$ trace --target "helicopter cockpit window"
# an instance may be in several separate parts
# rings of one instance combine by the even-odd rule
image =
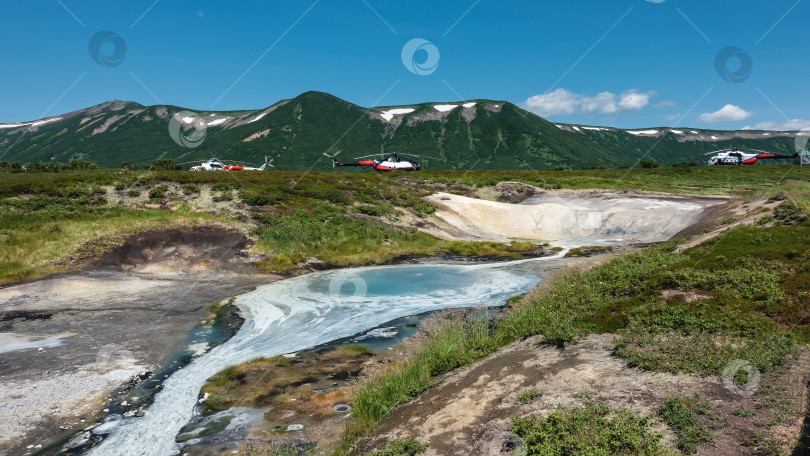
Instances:
[[[221,168],[221,165],[217,164],[211,164],[211,167],[214,168],[218,169]]]

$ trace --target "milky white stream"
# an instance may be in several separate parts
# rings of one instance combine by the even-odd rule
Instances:
[[[421,264],[357,268],[318,272],[274,282],[237,297],[235,301],[245,320],[239,331],[229,340],[171,375],[143,416],[120,420],[103,442],[88,453],[92,455],[170,455],[179,451],[174,437],[191,418],[198,395],[206,379],[228,366],[238,364],[262,356],[271,356],[295,352],[363,332],[397,318],[443,309],[503,304],[509,297],[529,291],[541,280],[537,272],[532,270],[531,263],[517,261],[509,263],[467,265],[459,264]],[[539,260],[561,257],[562,253]]]

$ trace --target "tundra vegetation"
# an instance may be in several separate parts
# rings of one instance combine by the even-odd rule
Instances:
[[[679,239],[619,257],[591,269],[567,271],[493,320],[474,313],[429,326],[410,342],[409,357],[358,379],[351,392],[352,417],[334,454],[355,454],[359,442],[396,407],[430,387],[438,376],[482,358],[511,343],[538,334],[549,344],[566,346],[591,333],[618,333],[615,351],[631,365],[653,371],[716,375],[732,359],[747,359],[764,374],[781,367],[796,349],[810,342],[807,305],[810,280],[810,253],[804,247],[810,240],[810,197],[809,170],[797,167],[755,166],[751,167],[663,167],[621,170],[522,172],[434,172],[409,175],[269,172],[242,174],[103,170],[5,174],[0,182],[0,284],[26,280],[64,270],[115,245],[122,236],[151,228],[218,224],[242,229],[255,241],[253,248],[265,257],[257,266],[274,271],[291,271],[312,256],[334,266],[383,263],[407,255],[459,254],[519,258],[535,246],[524,243],[502,244],[441,241],[419,231],[387,223],[405,211],[418,218],[428,216],[435,208],[420,198],[440,189],[465,193],[506,181],[546,188],[590,188],[635,189],[706,195],[727,195],[745,200],[766,199],[780,204],[754,226],[732,226],[715,238],[681,251]],[[643,417],[588,401],[577,409],[557,411],[547,417],[514,417],[514,432],[523,439],[530,454],[557,454],[545,443],[549,432],[563,433],[568,443],[609,452],[616,449],[647,454],[666,454],[658,435],[650,430],[653,417]],[[697,398],[669,398],[658,415],[678,436],[678,447],[688,453],[712,437],[704,425],[709,413]],[[245,372],[242,366],[219,373],[211,387],[225,391]],[[752,446],[774,441],[767,427],[750,438]],[[215,200],[225,192],[234,192],[234,201]],[[598,430],[586,435],[575,430],[586,425]],[[743,373],[733,380],[740,385],[748,381]],[[260,363],[276,363],[284,360],[255,360]]]

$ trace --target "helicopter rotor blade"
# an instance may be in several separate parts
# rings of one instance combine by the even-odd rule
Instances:
[[[717,150],[709,152],[703,153],[703,155],[707,155],[720,153],[725,152],[730,152],[733,150],[731,149],[720,149],[722,150]]]
[[[446,159],[435,157],[421,155],[406,153],[399,153],[399,155],[411,156],[419,158],[427,159],[431,159],[443,161],[446,161]]]
[[[367,158],[380,156],[384,156],[386,154],[380,153],[376,154],[370,154],[365,156],[357,157],[352,158],[355,160],[359,160]]]

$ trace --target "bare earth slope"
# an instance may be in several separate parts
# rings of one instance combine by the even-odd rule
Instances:
[[[570,408],[582,403],[586,397],[603,402],[616,409],[628,408],[639,414],[654,414],[668,395],[692,396],[695,392],[711,403],[716,420],[724,425],[716,431],[714,442],[701,446],[698,453],[715,455],[756,454],[756,448],[740,444],[758,428],[734,413],[736,409],[756,410],[758,404],[776,399],[765,394],[756,394],[750,397],[739,396],[727,390],[719,378],[649,372],[627,367],[624,361],[611,355],[615,335],[592,335],[562,350],[541,344],[541,337],[534,337],[507,347],[490,357],[445,375],[437,384],[414,400],[394,410],[362,450],[367,451],[384,446],[386,441],[398,438],[414,438],[428,445],[426,456],[446,455],[489,456],[513,454],[520,442],[511,435],[509,417],[513,415],[544,415],[560,406]],[[802,351],[790,361],[787,368],[764,375],[760,388],[764,390],[767,385],[778,385],[784,390],[778,398],[798,405],[807,402],[806,387],[810,362],[810,353]],[[800,418],[781,425],[781,431],[787,436],[799,435],[802,425]],[[533,390],[543,394],[534,403],[525,404],[517,399],[516,392]],[[674,435],[659,421],[655,430],[665,434],[665,441],[673,442]],[[760,420],[774,419],[761,412]]]
[[[241,233],[212,227],[202,227],[189,230],[167,230],[142,233],[126,240],[122,246],[104,257],[88,271],[0,289],[0,331],[14,335],[13,341],[2,340],[4,348],[15,342],[13,350],[4,350],[0,359],[0,397],[5,398],[0,413],[0,455],[23,454],[27,446],[45,444],[65,429],[71,429],[92,417],[125,384],[135,376],[158,367],[181,346],[191,330],[207,317],[206,307],[275,278],[253,270],[244,254],[248,241]]]

